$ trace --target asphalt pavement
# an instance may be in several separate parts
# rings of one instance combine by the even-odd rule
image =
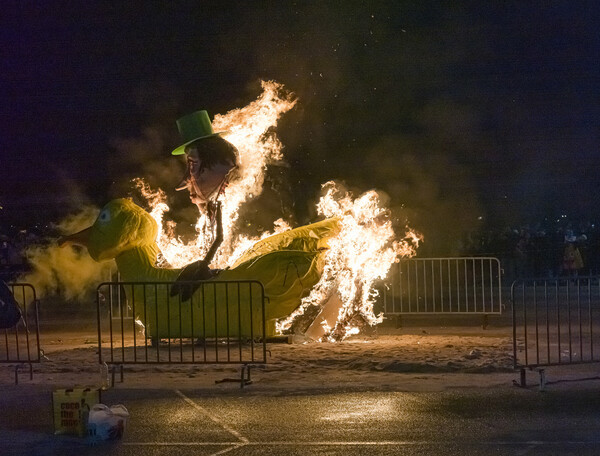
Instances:
[[[600,453],[600,387],[599,380],[582,381],[571,384],[554,384],[541,393],[538,388],[526,389],[515,387],[460,389],[439,392],[331,391],[304,393],[253,392],[251,388],[216,393],[209,390],[152,389],[119,387],[103,391],[102,401],[107,404],[125,404],[131,415],[123,440],[115,443],[92,444],[85,438],[53,435],[51,390],[38,385],[4,386],[1,398],[3,412],[0,416],[0,454],[5,456],[46,455],[232,455],[487,455],[596,455]]]

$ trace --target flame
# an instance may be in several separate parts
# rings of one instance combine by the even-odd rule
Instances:
[[[266,166],[282,159],[282,145],[272,130],[276,125],[281,115],[294,107],[296,103],[294,95],[285,91],[282,85],[272,81],[261,81],[263,92],[258,99],[243,108],[233,110],[224,115],[216,115],[213,120],[214,131],[228,131],[223,137],[236,146],[239,152],[237,159],[240,177],[226,187],[223,197],[223,220],[229,221],[224,227],[224,241],[216,256],[215,261],[217,267],[227,267],[235,253],[241,254],[240,243],[244,243],[244,238],[235,238],[233,232],[234,222],[238,219],[240,206],[246,201],[262,193]],[[280,225],[276,228],[280,231],[285,228]],[[272,234],[267,232],[265,236]]]
[[[403,239],[397,242],[388,211],[380,205],[378,192],[369,191],[355,199],[350,193],[342,191],[335,182],[329,182],[323,185],[324,194],[317,205],[319,214],[328,217],[338,217],[340,221],[340,233],[329,241],[329,249],[325,255],[325,267],[320,280],[307,297],[303,299],[300,306],[287,318],[278,323],[278,330],[283,331],[289,328],[294,320],[305,313],[310,306],[319,306],[326,302],[333,293],[337,293],[343,304],[339,311],[336,323],[331,327],[326,328],[325,337],[329,340],[338,340],[358,332],[358,327],[354,323],[358,314],[369,325],[379,324],[383,318],[382,313],[376,316],[373,309],[378,293],[374,286],[375,282],[386,277],[392,264],[402,257],[414,256],[419,243],[422,238],[418,233],[408,230]]]
[[[396,240],[388,210],[381,206],[377,191],[369,191],[355,198],[332,181],[323,185],[324,194],[317,204],[318,213],[325,217],[337,217],[340,221],[340,233],[329,241],[329,248],[324,254],[322,278],[289,317],[277,323],[278,331],[285,331],[312,306],[322,306],[335,292],[343,304],[334,323],[322,322],[325,340],[340,340],[359,331],[359,324],[373,325],[382,322],[383,316],[374,314],[374,304],[378,294],[374,284],[386,276],[392,264],[402,257],[414,256],[422,236],[407,228],[402,240]],[[281,115],[295,106],[297,100],[278,83],[262,81],[263,93],[253,102],[243,108],[233,110],[223,115],[216,115],[213,121],[214,131],[227,131],[222,136],[238,148],[239,177],[231,182],[220,197],[223,209],[224,240],[210,267],[223,268],[234,263],[237,258],[259,240],[272,234],[289,230],[290,226],[281,219],[274,222],[274,233],[265,232],[260,238],[244,236],[234,233],[234,227],[242,204],[262,192],[266,167],[282,159],[282,145],[272,131]],[[204,256],[213,239],[212,227],[206,216],[201,214],[196,224],[197,238],[189,244],[174,235],[175,223],[164,223],[164,213],[169,210],[164,191],[150,189],[141,179],[136,179],[137,186],[151,208],[151,214],[159,225],[158,245],[164,257],[162,266],[181,267]]]
[[[284,90],[282,85],[272,81],[262,81],[262,94],[254,101],[243,108],[233,110],[223,115],[216,115],[213,120],[213,128],[217,131],[225,131],[222,137],[238,148],[238,177],[230,182],[221,196],[224,239],[211,265],[214,268],[223,268],[230,264],[245,250],[259,240],[237,235],[233,231],[239,215],[239,208],[246,201],[261,194],[263,186],[266,167],[282,159],[282,145],[273,131],[281,115],[294,107],[296,103],[294,95]],[[204,257],[214,238],[211,222],[205,214],[200,214],[196,227],[197,237],[191,242],[187,243],[174,235],[175,223],[164,223],[164,214],[169,210],[163,190],[154,191],[141,179],[136,179],[136,185],[149,204],[151,212],[159,227],[157,243],[165,259],[158,264],[178,268]],[[263,237],[289,229],[282,221],[276,221],[273,233],[265,232]]]

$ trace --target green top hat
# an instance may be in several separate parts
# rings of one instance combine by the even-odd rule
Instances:
[[[185,144],[183,144],[172,151],[172,155],[180,155],[185,153],[185,147],[191,143],[197,140],[214,136],[221,134],[222,132],[215,133],[212,126],[209,116],[206,110],[200,110],[181,118],[176,121],[178,129]]]

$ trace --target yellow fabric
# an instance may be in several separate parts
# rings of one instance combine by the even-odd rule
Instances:
[[[259,241],[241,256],[231,267],[235,268],[247,261],[264,254],[279,250],[317,251],[327,247],[323,241],[337,234],[339,230],[338,223],[338,219],[333,218],[319,222],[289,230],[282,233],[271,236]]]

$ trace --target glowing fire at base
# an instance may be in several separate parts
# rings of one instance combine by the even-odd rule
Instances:
[[[358,332],[361,324],[373,325],[382,322],[382,315],[375,315],[373,308],[377,293],[373,284],[386,276],[391,265],[401,257],[414,256],[421,236],[409,230],[400,241],[396,240],[388,210],[380,206],[378,193],[370,190],[357,198],[339,189],[334,182],[323,184],[324,194],[317,206],[320,216],[340,218],[340,233],[330,240],[320,281],[301,302],[298,308],[285,320],[278,322],[278,331],[288,330],[296,319],[307,314],[309,309],[319,309],[335,297],[335,316],[320,320],[322,339],[337,340]],[[295,106],[296,100],[276,82],[262,82],[263,92],[259,98],[245,107],[214,118],[213,125],[216,131],[228,131],[223,137],[238,147],[239,177],[230,183],[220,199],[223,205],[224,240],[211,267],[223,268],[234,263],[241,253],[266,236],[291,229],[283,220],[274,221],[274,233],[264,233],[261,238],[251,238],[233,233],[240,206],[246,201],[262,192],[266,166],[282,159],[281,144],[272,131],[280,116]],[[169,210],[164,192],[152,190],[139,179],[138,186],[151,208],[151,214],[159,225],[158,243],[166,262],[173,267],[181,267],[204,256],[213,239],[209,220],[202,214],[196,225],[198,236],[192,243],[186,243],[174,236],[174,224],[163,224],[163,214]]]

